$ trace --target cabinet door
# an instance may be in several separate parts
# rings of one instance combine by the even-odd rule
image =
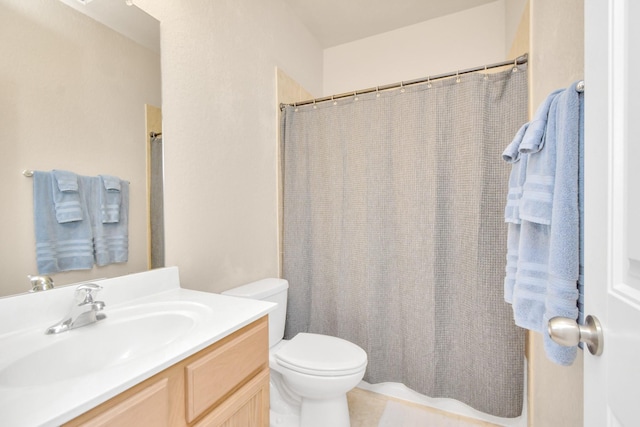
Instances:
[[[266,318],[262,318],[240,334],[232,336],[230,340],[217,347],[211,352],[188,364],[185,369],[186,393],[186,409],[187,421],[191,423],[218,403],[225,399],[268,363],[268,323]]]
[[[193,426],[195,427],[269,427],[269,369],[267,368],[262,371],[219,406],[200,421]]]

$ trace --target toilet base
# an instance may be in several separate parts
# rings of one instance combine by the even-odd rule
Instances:
[[[272,370],[270,384],[270,427],[300,427],[300,398],[296,399],[286,388],[279,373]]]
[[[350,427],[350,422],[348,404],[346,394],[343,395],[329,399],[325,399],[319,400],[307,398],[302,399],[300,419],[300,427]]]
[[[300,418],[298,414],[283,413],[275,412],[272,408],[270,411],[270,427],[300,427]]]

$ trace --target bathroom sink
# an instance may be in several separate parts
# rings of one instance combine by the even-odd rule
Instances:
[[[210,308],[199,304],[187,302],[165,302],[130,306],[117,310],[105,310],[107,318],[96,323],[54,335],[45,335],[43,330],[33,331],[26,344],[30,351],[0,369],[0,386],[9,387],[23,387],[47,385],[62,381],[89,375],[95,372],[113,368],[153,353],[162,352],[167,345],[182,339],[196,326]]]
[[[206,348],[269,313],[274,305],[270,303],[181,288],[177,267],[167,267],[94,282],[102,288],[96,298],[106,304],[99,314],[107,314],[104,320],[56,333],[44,334],[49,328],[67,317],[77,299],[78,289],[86,283],[58,287],[46,291],[28,293],[0,299],[0,426],[58,427]]]

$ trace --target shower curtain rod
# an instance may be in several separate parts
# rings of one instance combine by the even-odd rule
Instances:
[[[441,79],[480,71],[495,68],[511,65],[517,66],[528,62],[528,53],[518,57],[514,60],[505,61],[488,65],[481,66],[432,76],[391,84],[334,95],[288,104],[282,103],[279,105],[281,110],[288,106],[298,106],[311,104],[359,95],[384,90],[399,88],[406,86],[429,82],[429,81]]]

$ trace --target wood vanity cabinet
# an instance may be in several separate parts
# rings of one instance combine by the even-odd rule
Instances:
[[[269,425],[268,321],[266,316],[129,389],[117,396],[72,420],[63,426],[172,427],[211,427],[215,426],[236,427],[256,427]]]

